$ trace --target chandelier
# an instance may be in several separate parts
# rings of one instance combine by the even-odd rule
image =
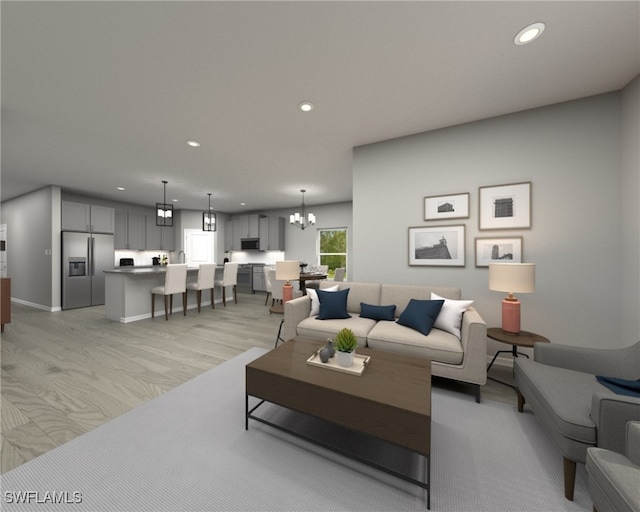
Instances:
[[[316,220],[315,216],[312,212],[307,214],[305,205],[304,200],[304,194],[307,190],[301,189],[302,196],[301,213],[296,212],[296,213],[290,215],[290,223],[295,226],[303,230],[307,227],[315,224]]]

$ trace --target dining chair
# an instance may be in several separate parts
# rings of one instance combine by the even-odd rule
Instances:
[[[334,277],[333,279],[335,282],[339,282],[344,281],[346,270],[344,267],[339,267],[335,269]]]
[[[275,274],[275,268],[270,266],[264,268],[265,286],[266,291],[265,306],[268,304],[268,300],[272,295],[272,286],[271,275],[271,271],[272,269]]]
[[[195,290],[197,298],[197,307],[199,314],[201,311],[201,304],[202,290],[211,289],[211,303],[212,309],[215,309],[214,290],[215,273],[217,265],[215,264],[200,264],[198,273],[197,282],[190,282],[185,285],[188,290]]]
[[[223,276],[222,280],[214,280],[214,286],[222,288],[222,294],[223,304],[226,308],[226,288],[231,285],[233,288],[234,303],[238,304],[237,303],[237,279],[238,263],[225,263],[224,268]]]
[[[186,280],[187,272],[187,264],[170,264],[166,266],[165,281],[164,285],[151,288],[151,308],[152,318],[154,318],[155,310],[155,295],[164,295],[165,320],[168,320],[169,311],[172,313],[173,305],[173,294],[181,293],[183,302],[183,313],[186,317],[187,305]]]
[[[307,271],[311,273],[316,273],[327,274],[328,270],[328,265],[314,265]],[[306,288],[318,289],[320,286],[321,280],[309,280],[304,283]]]

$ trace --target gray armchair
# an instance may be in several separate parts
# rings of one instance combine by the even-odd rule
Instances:
[[[640,512],[640,422],[628,422],[626,433],[626,450],[625,455],[601,448],[592,447],[587,449],[586,466],[589,478],[589,489],[593,502],[594,510],[602,512]]]
[[[514,362],[515,379],[518,393],[518,411],[522,413],[526,402],[560,450],[564,461],[564,489],[566,499],[573,500],[576,463],[585,463],[588,448],[598,446],[621,454],[625,453],[625,431],[627,422],[640,420],[640,397],[617,394],[597,381],[596,375],[632,380],[640,379],[640,342],[629,347],[618,349],[594,349],[561,345],[535,344],[533,360],[516,358]]]

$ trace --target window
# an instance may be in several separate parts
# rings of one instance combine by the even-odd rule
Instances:
[[[336,268],[342,267],[346,268],[347,264],[347,229],[335,228],[337,229],[323,229],[319,230],[319,265],[328,265],[328,273],[330,278],[333,278]]]

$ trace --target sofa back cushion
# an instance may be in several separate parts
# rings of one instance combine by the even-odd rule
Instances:
[[[381,287],[381,295],[379,304],[396,304],[396,310],[395,314],[397,318],[402,314],[411,299],[426,300],[430,300],[432,291],[442,297],[457,300],[461,298],[461,289],[453,287],[433,287],[406,285],[384,284]]]
[[[347,310],[353,314],[360,314],[361,310],[360,303],[362,302],[373,305],[381,305],[380,298],[380,292],[382,285],[377,283],[367,283],[341,282],[337,283],[330,281],[320,283],[320,290],[330,286],[339,285],[339,290],[349,289],[347,304]],[[394,304],[392,303],[384,303],[387,304]]]

